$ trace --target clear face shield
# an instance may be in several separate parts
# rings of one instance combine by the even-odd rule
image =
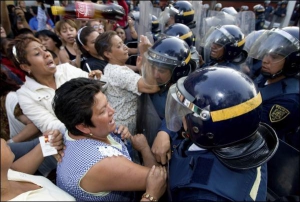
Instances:
[[[177,83],[172,85],[169,89],[166,104],[165,114],[166,118],[167,128],[172,131],[176,132],[180,130],[183,125],[183,121],[186,115],[191,114],[192,112],[193,116],[198,117],[204,121],[210,119],[210,114],[209,110],[199,108],[199,107],[192,103],[195,98],[186,91],[183,86],[183,83],[186,78],[187,77],[181,77],[183,78],[179,79]]]
[[[224,46],[233,41],[235,41],[234,40],[233,36],[230,35],[226,29],[222,28],[212,27],[208,32],[205,37],[204,42],[204,49],[205,61],[209,61],[210,59],[208,58],[217,58],[215,59],[221,58],[223,54],[222,51],[223,49],[224,51]]]
[[[175,23],[174,15],[179,14],[179,13],[178,9],[174,8],[173,5],[169,5],[169,7],[168,5],[162,13],[161,11],[160,17],[159,15],[158,21],[160,25],[161,30],[164,31],[166,27],[165,27],[166,25],[169,26]]]
[[[177,65],[178,61],[177,62],[176,58],[164,56],[158,53],[154,52],[149,49],[144,55],[143,57],[142,66],[142,76],[144,80],[147,85],[156,85],[160,86],[168,83],[171,79],[173,71]]]
[[[293,52],[299,51],[300,43],[299,45],[299,40],[294,37],[288,33],[284,31],[279,29],[274,29],[276,30],[269,30],[264,32],[256,41],[252,46],[249,52],[248,56],[259,60],[263,60],[265,56],[266,57],[270,57],[270,62],[272,63],[276,63],[280,62]]]

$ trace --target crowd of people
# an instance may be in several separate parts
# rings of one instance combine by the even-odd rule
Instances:
[[[275,10],[268,1],[255,5],[252,12],[246,5],[237,10],[232,7],[224,7],[219,2],[210,10],[200,1],[174,1],[164,0],[147,2],[143,1],[84,1],[90,5],[118,3],[124,13],[122,19],[72,19],[67,16],[53,16],[49,5],[54,5],[54,1],[36,0],[36,6],[26,6],[26,1],[18,0],[16,5],[6,5],[6,1],[1,1],[1,199],[7,201],[57,200],[66,201],[268,201],[269,179],[268,162],[276,158],[277,150],[281,144],[286,144],[299,155],[300,143],[300,114],[299,95],[300,57],[299,27],[295,26],[299,19],[299,3],[295,8],[289,27],[272,28],[286,14],[287,1],[282,1]],[[276,200],[294,199],[299,200],[299,185],[291,185],[289,194],[277,196]],[[50,146],[55,148],[57,154],[45,155],[43,137]],[[76,2],[60,1],[60,6],[65,7]],[[150,10],[149,18],[142,12],[145,7]],[[245,18],[249,19],[249,24],[245,25]],[[267,28],[265,20],[271,21]]]

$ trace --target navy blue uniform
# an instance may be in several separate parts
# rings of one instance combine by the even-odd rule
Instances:
[[[276,132],[278,137],[292,146],[300,150],[299,128],[300,124],[299,95],[299,78],[285,78],[275,83],[264,86],[265,81],[263,79],[259,84],[259,89],[262,95],[263,102],[262,104],[263,108],[263,112],[261,117],[261,121],[266,123],[270,125]]]
[[[170,192],[172,196],[172,201],[266,201],[267,185],[267,168],[266,163],[259,167],[246,170],[236,170],[230,169],[222,164],[212,152],[208,150],[192,151],[188,151],[189,146],[192,144],[187,138],[181,142],[181,144],[173,151],[169,166],[169,172],[170,180],[169,178]]]
[[[262,13],[256,16],[255,25],[255,30],[259,30],[264,29],[265,19],[265,13]]]

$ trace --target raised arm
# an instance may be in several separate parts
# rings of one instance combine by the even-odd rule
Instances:
[[[6,35],[8,35],[11,29],[11,26],[9,18],[8,11],[6,3],[6,1],[0,1],[1,2],[0,6],[1,4],[1,24],[5,30],[6,31]]]
[[[155,93],[159,91],[160,90],[158,86],[156,85],[150,85],[146,83],[143,77],[141,77],[138,82],[138,91],[141,93]]]

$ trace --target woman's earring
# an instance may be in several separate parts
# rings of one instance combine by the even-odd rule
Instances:
[[[91,134],[90,132],[90,136],[93,136],[92,132]]]

